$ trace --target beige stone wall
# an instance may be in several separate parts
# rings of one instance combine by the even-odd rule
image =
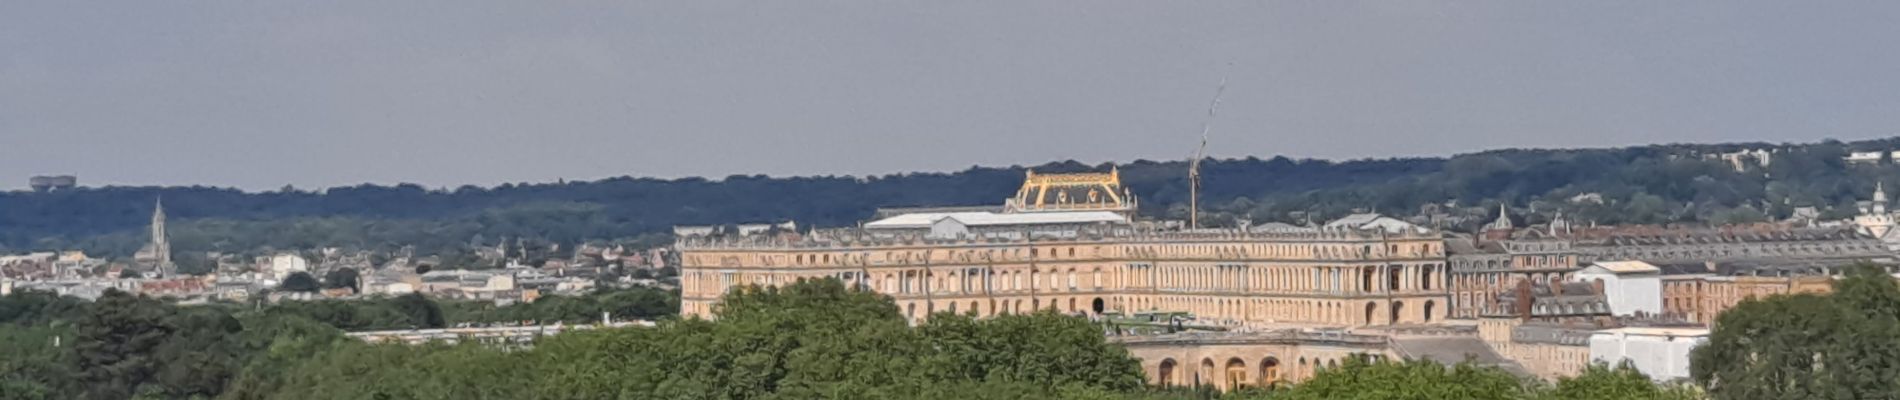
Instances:
[[[740,285],[782,285],[802,279],[834,277],[890,295],[908,317],[918,322],[935,312],[952,311],[983,316],[1045,309],[1092,314],[1104,311],[1188,311],[1206,321],[1235,326],[1280,323],[1306,323],[1348,326],[1435,322],[1449,317],[1449,280],[1441,240],[1427,236],[1393,238],[1340,233],[1299,237],[1228,235],[1209,238],[1153,238],[1097,240],[875,244],[805,248],[793,246],[682,246],[682,315],[710,317],[720,294]]]
[[[1512,330],[1521,324],[1521,320],[1504,318],[1486,318],[1479,321],[1479,337],[1486,345],[1503,357],[1515,361],[1533,374],[1543,379],[1549,380],[1576,375],[1589,365],[1589,346],[1577,346],[1541,343],[1520,343],[1512,340]]]
[[[1501,294],[1516,290],[1520,282],[1527,281],[1545,284],[1567,281],[1571,274],[1565,271],[1520,271],[1505,270],[1455,274],[1451,277],[1453,285],[1451,295],[1457,298],[1457,307],[1452,312],[1452,318],[1469,319],[1476,319],[1487,313],[1496,312],[1496,298]],[[1565,255],[1564,260],[1571,259]]]
[[[1500,354],[1515,361],[1532,373],[1545,380],[1553,380],[1564,377],[1574,376],[1583,371],[1589,364],[1589,346],[1579,346],[1552,344],[1527,344],[1519,343],[1510,345],[1507,353]]]
[[[1150,384],[1161,386],[1193,386],[1198,383],[1213,385],[1222,390],[1232,390],[1239,387],[1256,387],[1276,383],[1297,383],[1328,367],[1335,367],[1350,357],[1392,358],[1390,352],[1382,347],[1270,342],[1248,343],[1207,343],[1182,342],[1176,343],[1136,344],[1127,346],[1132,356],[1141,360],[1141,366]]]
[[[1832,291],[1832,278],[1824,276],[1782,277],[1761,277],[1747,276],[1727,277],[1688,276],[1665,279],[1663,287],[1664,312],[1704,325],[1711,325],[1719,314],[1747,299],[1762,298],[1782,294],[1807,293],[1826,293]]]

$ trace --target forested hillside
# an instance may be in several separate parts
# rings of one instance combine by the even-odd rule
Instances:
[[[430,189],[415,185],[338,187],[316,192],[290,189],[260,193],[209,187],[103,187],[46,193],[0,192],[0,252],[79,248],[107,256],[129,256],[144,240],[153,200],[164,196],[176,250],[244,252],[264,248],[342,247],[384,250],[412,244],[421,253],[444,253],[514,237],[568,244],[591,240],[643,240],[661,243],[667,227],[680,224],[723,224],[794,220],[805,226],[849,226],[867,217],[877,207],[996,204],[1014,192],[1026,167],[977,167],[953,173],[912,173],[865,177],[838,176],[802,177],[732,176],[717,180],[693,178],[671,180],[623,177],[596,181]],[[1343,161],[1246,158],[1209,161],[1204,167],[1205,205],[1216,223],[1242,217],[1257,221],[1319,220],[1363,209],[1398,215],[1414,215],[1424,204],[1451,204],[1450,210],[1494,209],[1497,201],[1547,212],[1561,209],[1580,220],[1604,223],[1695,221],[1742,222],[1784,217],[1797,207],[1814,206],[1834,217],[1851,214],[1853,201],[1865,198],[1880,178],[1899,185],[1892,162],[1850,165],[1842,159],[1851,151],[1895,149],[1900,141],[1886,139],[1853,143],[1678,145],[1569,150],[1497,150],[1448,157]],[[1182,216],[1187,195],[1184,162],[1138,161],[1119,165],[1125,184],[1141,198],[1144,215],[1160,217]],[[1712,155],[1744,149],[1774,150],[1767,166],[1750,163],[1740,170]],[[1086,165],[1071,161],[1033,167],[1042,173],[1108,169],[1109,165]],[[1570,201],[1588,193],[1602,201]]]

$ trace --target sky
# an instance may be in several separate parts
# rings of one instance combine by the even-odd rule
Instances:
[[[1514,147],[1595,147],[1677,142],[1846,140],[1900,135],[1900,1],[1100,1],[429,1],[207,2],[15,0],[0,2],[0,189],[23,187],[32,174],[77,174],[83,185],[214,185],[259,190],[411,182],[431,187],[597,179],[616,176],[855,175],[1032,164],[1071,159],[1092,163],[1190,157],[1204,123],[1212,123],[1209,153],[1217,157],[1276,156],[1340,159],[1435,155]],[[1228,82],[1217,117],[1207,118],[1209,102],[1224,77]]]

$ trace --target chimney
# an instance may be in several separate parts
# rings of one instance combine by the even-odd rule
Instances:
[[[1548,285],[1554,297],[1555,296],[1560,296],[1564,295],[1563,290],[1564,285],[1560,282],[1549,282]]]
[[[1711,273],[1715,273],[1718,272],[1717,264],[1713,261],[1705,261],[1704,263],[1707,271]]]
[[[1601,295],[1607,295],[1605,292],[1605,281],[1600,278],[1591,280],[1592,287],[1595,293]]]

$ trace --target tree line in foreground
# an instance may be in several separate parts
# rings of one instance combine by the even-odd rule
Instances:
[[[346,342],[344,331],[439,328],[466,323],[585,323],[597,321],[603,312],[621,319],[659,319],[677,312],[677,295],[652,287],[601,291],[577,296],[547,296],[536,302],[497,307],[488,303],[432,300],[416,294],[387,298],[285,302],[266,306],[228,303],[183,306],[113,291],[92,302],[35,291],[21,291],[0,298],[0,399],[247,398],[281,398],[277,389],[286,373],[312,357],[339,349]]]
[[[725,297],[713,320],[664,318],[657,327],[582,331],[545,338],[529,349],[497,348],[478,344],[380,345],[346,339],[343,330],[439,326],[488,318],[586,322],[601,310],[628,315],[677,310],[676,299],[639,292],[609,292],[506,307],[475,307],[414,297],[356,301],[286,303],[262,308],[230,304],[182,307],[113,291],[93,303],[28,291],[0,298],[0,399],[216,398],[221,399],[589,399],[612,398],[721,399],[1452,399],[1755,399],[1888,398],[1900,389],[1900,288],[1892,278],[1873,268],[1860,268],[1835,283],[1834,293],[1789,295],[1746,301],[1720,317],[1708,344],[1693,352],[1693,384],[1657,384],[1633,369],[1600,365],[1553,383],[1526,380],[1495,368],[1419,361],[1349,361],[1298,384],[1219,393],[1207,388],[1159,388],[1146,385],[1139,362],[1086,319],[1047,313],[978,319],[945,313],[912,328],[889,298],[832,280],[805,281],[779,288],[742,288]]]
[[[1463,365],[1451,368],[1432,362],[1347,362],[1298,385],[1221,394],[1206,388],[1158,388],[1147,386],[1138,362],[1085,319],[1047,313],[980,319],[944,314],[911,328],[888,297],[847,287],[836,280],[803,281],[781,288],[747,288],[729,294],[717,311],[717,320],[666,319],[656,327],[581,331],[545,338],[529,349],[505,349],[476,344],[407,346],[367,344],[342,337],[340,326],[369,327],[362,320],[386,318],[389,324],[430,324],[433,319],[455,314],[422,298],[382,300],[394,311],[364,311],[354,314],[325,311],[335,303],[308,303],[253,309],[233,305],[182,307],[116,292],[90,303],[31,292],[0,299],[0,399],[86,398],[355,399],[580,399],[625,398],[708,399],[914,399],[1338,399],[1550,399],[1693,399],[1694,392],[1654,384],[1634,370],[1602,367],[1552,385],[1527,381],[1497,369]],[[488,310],[513,318],[517,311]]]

